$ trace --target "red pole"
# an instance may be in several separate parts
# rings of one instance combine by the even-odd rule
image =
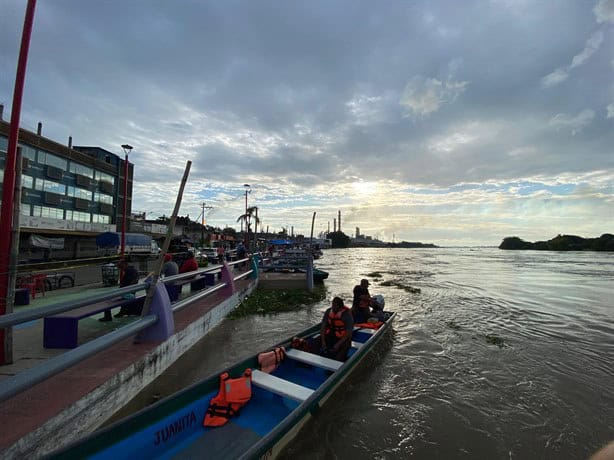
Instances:
[[[126,230],[127,210],[127,201],[128,179],[128,154],[125,154],[125,163],[124,178],[125,182],[124,185],[124,199],[123,216],[122,227],[121,240],[120,259],[124,259],[125,247]]]
[[[2,193],[2,206],[0,212],[0,315],[4,315],[6,311],[6,299],[8,291],[8,284],[9,260],[11,248],[11,237],[13,221],[12,216],[13,210],[15,175],[16,159],[20,117],[28,54],[35,10],[36,0],[28,0],[24,22],[21,45],[16,74],[13,98],[10,130],[7,150]],[[0,364],[6,364],[5,343],[5,331],[0,328]]]

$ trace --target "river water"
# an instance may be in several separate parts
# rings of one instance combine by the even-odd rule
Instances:
[[[505,251],[492,248],[442,248],[438,249],[365,249],[327,250],[316,266],[329,272],[327,301],[297,312],[224,321],[140,397],[142,404],[154,395],[166,395],[217,370],[274,343],[318,321],[333,296],[340,295],[350,303],[352,288],[365,276],[379,271],[381,277],[369,277],[371,294],[384,294],[387,309],[398,312],[392,335],[346,383],[344,392],[339,391],[287,449],[283,458],[302,459],[324,458],[507,459],[585,459],[614,435],[614,253]],[[421,292],[410,292],[403,287],[419,288]]]

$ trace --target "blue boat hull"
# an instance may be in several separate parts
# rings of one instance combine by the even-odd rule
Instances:
[[[344,363],[334,362],[338,367],[335,371],[287,357],[271,375],[278,380],[298,385],[310,395],[305,399],[284,395],[260,386],[253,379],[251,400],[241,409],[240,414],[221,427],[203,427],[203,419],[210,400],[217,394],[219,387],[219,373],[187,388],[52,455],[51,458],[71,459],[76,458],[113,459],[158,458],[162,459],[181,458],[274,458],[300,430],[302,426],[319,408],[391,327],[393,314],[376,333],[369,330],[355,330],[349,358]],[[239,377],[246,368],[257,369],[257,354],[226,370],[233,377]],[[304,338],[310,338],[319,333],[319,325],[315,325],[297,336]],[[277,345],[290,349],[291,338]],[[318,356],[307,353],[309,359],[322,360]]]

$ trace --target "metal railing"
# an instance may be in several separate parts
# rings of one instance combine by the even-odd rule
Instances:
[[[153,325],[158,321],[158,315],[150,314],[62,354],[49,359],[35,367],[26,370],[4,380],[0,389],[0,402],[5,400],[66,369],[122,340],[135,335]],[[0,329],[72,310],[127,294],[132,294],[150,287],[150,281],[139,284],[123,287],[101,294],[93,295],[76,301],[60,302],[54,304],[25,311],[0,316]],[[172,304],[172,312],[179,311],[192,303],[226,287],[227,282],[220,282],[213,286]],[[197,270],[160,279],[165,285],[181,280],[193,278],[197,279],[200,275],[221,270],[224,266],[219,264]],[[249,262],[250,258],[240,259],[226,264],[232,266],[244,262]],[[251,274],[255,271],[251,269],[234,278],[235,281]]]

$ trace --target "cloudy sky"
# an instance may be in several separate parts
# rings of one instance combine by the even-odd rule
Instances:
[[[442,245],[496,245],[507,235],[533,241],[567,233],[590,237],[614,231],[614,0],[531,1],[527,0],[439,1],[210,1],[38,0],[21,119],[21,126],[34,131],[41,120],[45,136],[64,143],[72,135],[75,145],[96,145],[122,155],[121,144],[130,142],[136,178],[133,207],[154,217],[171,213],[186,160],[194,162],[180,214],[198,218],[202,201],[214,207],[206,213],[209,225],[234,225],[244,206],[244,182],[252,185],[249,204],[258,206],[262,223],[272,229],[294,226],[295,232],[309,233],[312,212],[317,211],[316,232],[325,229],[341,209],[343,231],[352,235],[358,225],[362,232],[385,239],[430,242]],[[0,103],[5,104],[5,119],[9,118],[25,1],[3,0],[0,22]]]

